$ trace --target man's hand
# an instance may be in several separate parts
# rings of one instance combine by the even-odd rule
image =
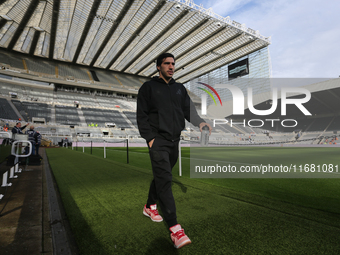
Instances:
[[[208,123],[204,122],[200,123],[199,126],[200,132],[202,132],[202,128],[205,126],[208,126],[209,128],[209,135],[211,135],[212,128]]]
[[[151,148],[155,139],[156,138],[153,139],[148,143],[150,148]]]

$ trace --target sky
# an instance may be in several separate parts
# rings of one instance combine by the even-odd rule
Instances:
[[[261,35],[266,36],[271,36],[271,44],[269,48],[272,66],[272,78],[336,78],[340,77],[340,0],[226,0],[211,0],[207,1],[199,0],[194,0],[194,3],[198,5],[202,4],[205,9],[212,8],[213,12],[224,17],[230,16],[230,18],[255,30],[259,30]]]

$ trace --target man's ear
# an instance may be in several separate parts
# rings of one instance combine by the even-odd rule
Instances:
[[[160,67],[158,66],[157,65],[157,70],[160,71]]]

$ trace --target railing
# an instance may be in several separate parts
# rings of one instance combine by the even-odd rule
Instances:
[[[26,140],[12,140],[11,138],[12,134],[8,132],[0,132],[0,135],[7,135],[9,139],[11,139],[11,148],[11,152],[9,156],[11,155],[15,157],[12,165],[9,170],[4,173],[2,178],[2,182],[1,188],[6,188],[5,193],[6,194],[0,194],[0,200],[6,195],[8,186],[9,187],[13,185],[11,184],[13,183],[9,182],[11,178],[12,179],[18,178],[18,175],[15,175],[22,172],[22,169],[19,169],[19,158],[22,157],[28,157],[31,155],[33,146],[32,143]],[[27,154],[21,154],[20,149],[22,149],[24,146],[29,148],[27,149],[29,149]]]
[[[3,137],[3,135],[6,135],[8,139],[9,137],[11,140],[12,137],[12,133],[3,131],[0,132],[0,137]]]

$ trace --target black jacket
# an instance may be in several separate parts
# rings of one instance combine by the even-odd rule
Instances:
[[[36,145],[38,141],[38,133],[36,131],[29,129],[31,130],[28,130],[24,133],[27,134],[28,134],[28,139],[31,143],[32,142],[33,145]]]
[[[137,102],[137,122],[140,134],[148,142],[159,135],[169,141],[175,141],[179,140],[181,132],[185,127],[185,119],[192,123],[193,125],[198,126],[201,122],[205,122],[197,113],[196,109],[185,88],[181,83],[178,83],[173,79],[171,79],[168,85],[162,78],[154,77],[149,81],[144,83],[139,90]]]
[[[41,143],[42,135],[40,133],[36,132],[37,134],[37,145],[40,145]]]
[[[28,124],[24,126],[20,128],[19,128],[15,126],[13,127],[12,132],[14,134],[18,133],[19,134],[23,134],[22,130],[26,128],[28,125]]]

